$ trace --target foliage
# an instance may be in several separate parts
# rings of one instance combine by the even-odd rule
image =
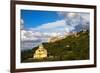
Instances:
[[[28,58],[32,58],[33,54],[38,47],[33,48],[32,50],[22,51],[21,56],[21,57],[22,62],[31,62],[46,61],[57,61],[72,60],[82,60],[89,59],[89,31],[84,31],[86,32],[81,31],[77,33],[78,37],[74,36],[76,35],[65,36],[67,37],[59,41],[48,43],[43,43],[44,48],[47,49],[48,55],[49,56],[45,59],[41,60],[33,60],[35,59],[31,60],[28,60]]]

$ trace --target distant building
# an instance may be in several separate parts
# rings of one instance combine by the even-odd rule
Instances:
[[[82,30],[84,34],[87,30],[85,29],[84,29]]]
[[[72,31],[74,32],[70,32],[68,35],[68,36],[72,36],[79,37],[79,36],[78,32]]]
[[[73,34],[75,37],[79,37],[79,34],[77,32],[73,32]]]
[[[36,59],[42,59],[47,58],[47,51],[43,46],[42,44],[38,46],[40,47],[37,49],[33,55],[33,58]]]
[[[48,42],[54,42],[58,40],[58,38],[56,37],[52,37],[48,39]]]
[[[48,39],[48,42],[52,42],[52,43],[63,39],[66,38],[66,35],[62,36],[60,36],[52,37]]]

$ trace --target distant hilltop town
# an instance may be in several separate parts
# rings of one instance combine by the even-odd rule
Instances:
[[[78,32],[72,32],[68,33],[64,34],[66,35],[61,36],[57,35],[59,36],[50,37],[48,40],[48,42],[54,42],[64,39],[68,36],[71,36],[72,35],[76,37],[80,37],[79,36]]]

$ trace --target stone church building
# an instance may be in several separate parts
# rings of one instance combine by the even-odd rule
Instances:
[[[33,55],[33,58],[36,59],[42,59],[47,58],[47,51],[43,46],[42,44],[38,46],[40,47],[37,49]]]

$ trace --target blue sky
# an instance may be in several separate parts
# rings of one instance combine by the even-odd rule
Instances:
[[[55,11],[44,11],[30,10],[21,10],[21,19],[25,20],[24,21],[24,28],[26,29],[30,28],[34,28],[46,23],[55,22],[55,21],[63,19],[63,17],[59,16],[57,12]]]
[[[30,29],[41,32],[49,32],[47,33],[56,32],[60,32],[60,33],[64,32],[79,31],[83,28],[84,25],[89,25],[89,18],[90,20],[89,15],[89,13],[77,12],[68,12],[62,11],[64,12],[60,11],[45,11],[29,10],[21,10],[21,19],[22,19],[24,23],[23,24],[24,27],[22,28],[26,29],[30,30]]]

